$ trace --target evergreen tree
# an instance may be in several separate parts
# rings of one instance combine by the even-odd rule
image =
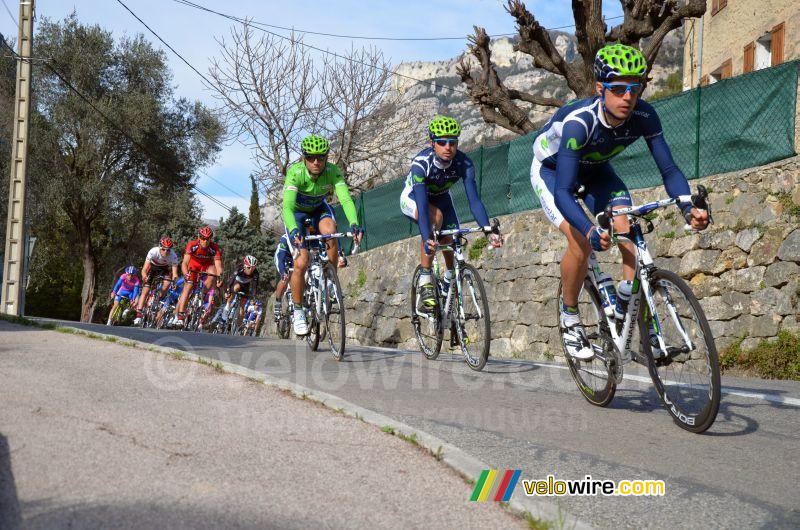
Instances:
[[[261,233],[261,213],[259,201],[259,194],[255,177],[250,174],[251,186],[251,194],[249,212],[249,224],[257,233]]]
[[[258,260],[258,269],[260,273],[260,288],[259,298],[264,298],[264,288],[268,288],[274,281],[275,273],[271,258],[275,243],[274,239],[269,235],[257,231],[249,224],[248,219],[233,206],[228,217],[221,220],[220,225],[217,231],[216,239],[222,250],[223,260],[223,270],[226,275],[230,275],[239,266],[246,255],[254,255]]]

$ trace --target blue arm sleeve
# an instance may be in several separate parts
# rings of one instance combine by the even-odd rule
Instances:
[[[423,241],[426,241],[432,238],[432,233],[429,219],[428,206],[428,199],[427,190],[424,183],[415,183],[413,187],[414,196],[417,207],[418,219],[417,219],[419,228]]]
[[[573,194],[577,186],[580,157],[580,150],[587,140],[587,131],[581,123],[574,121],[567,121],[564,125],[559,149],[556,160],[556,180],[554,194],[555,205],[569,224],[585,235],[594,225],[584,211],[576,201]]]
[[[478,194],[474,166],[470,161],[466,166],[466,171],[463,179],[465,189],[469,204],[470,209],[475,220],[482,227],[489,226],[489,219],[485,208]]]
[[[687,179],[675,163],[662,133],[647,139],[648,146],[660,172],[664,183],[665,188],[670,197],[675,198],[681,195],[688,195],[691,193]],[[687,203],[681,203],[680,207],[684,214],[691,210],[692,206],[688,201]]]
[[[137,282],[134,287],[132,298],[133,299],[130,299],[135,301],[138,296],[140,292],[141,287],[141,283]]]
[[[112,294],[116,294],[118,291],[122,283],[122,274],[117,281],[113,289],[112,290]]]
[[[690,189],[686,178],[674,161],[669,148],[664,138],[662,125],[655,109],[644,101],[640,101],[636,108],[641,107],[645,112],[641,119],[641,126],[645,140],[662,177],[665,188],[670,197],[675,198],[680,195],[690,195]],[[679,206],[685,215],[691,208],[691,203],[684,203]]]

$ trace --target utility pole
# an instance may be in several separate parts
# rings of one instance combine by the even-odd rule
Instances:
[[[33,19],[34,0],[20,0],[16,89],[9,196],[2,293],[0,311],[8,315],[21,316],[24,307],[25,285],[24,273],[26,256],[27,234],[25,219],[25,204],[28,152],[31,68]]]

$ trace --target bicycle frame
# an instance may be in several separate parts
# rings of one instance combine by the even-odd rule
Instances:
[[[638,323],[641,295],[643,295],[647,306],[648,316],[654,322],[659,346],[659,356],[665,356],[669,354],[661,332],[658,315],[651,285],[650,277],[656,266],[645,241],[638,217],[657,209],[682,202],[693,202],[693,196],[680,196],[673,199],[664,199],[636,207],[631,207],[615,210],[608,209],[597,216],[601,226],[607,225],[612,235],[612,239],[621,238],[632,242],[635,249],[636,261],[631,296],[627,311],[619,331],[615,318],[602,313],[617,351],[624,362],[632,359],[646,365],[648,361],[631,348],[634,332]],[[599,288],[599,281],[602,272],[593,251],[589,255],[588,275],[603,300],[603,304],[610,304],[608,294]],[[680,349],[685,352],[691,351],[695,347],[685,330],[675,310],[674,304],[670,302],[668,306],[672,320],[684,341],[684,347]],[[610,217],[627,215],[630,221],[630,231],[626,233],[614,233]]]
[[[444,251],[452,251],[454,254],[454,273],[444,302],[438,309],[442,318],[442,324],[445,328],[451,324],[455,299],[456,294],[460,319],[466,319],[463,304],[462,277],[463,273],[462,268],[465,261],[461,240],[461,236],[471,233],[480,232],[485,232],[493,227],[476,227],[478,228],[455,229],[451,229],[435,232],[436,237],[454,236],[452,243],[441,245],[437,249]],[[415,309],[416,314],[427,319],[431,318],[431,314]],[[479,314],[479,318],[484,318],[480,308],[476,307]],[[474,288],[470,285],[469,287],[472,291],[473,300],[475,297]]]
[[[329,261],[327,254],[327,244],[322,249],[319,245],[307,246],[310,257],[310,261],[309,266],[306,270],[306,289],[311,288],[312,292],[314,309],[318,315],[323,315],[327,314],[328,310],[327,304],[323,302],[327,300],[327,279],[324,273],[324,264]],[[331,239],[337,239],[345,237],[355,237],[352,232],[339,232],[330,234],[309,235],[305,237],[303,241],[318,241],[323,243]],[[355,245],[351,254],[355,254],[359,246]]]

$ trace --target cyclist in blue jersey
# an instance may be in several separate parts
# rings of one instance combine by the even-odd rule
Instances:
[[[137,271],[136,267],[131,265],[125,268],[115,285],[110,294],[110,299],[114,300],[107,322],[108,327],[112,325],[112,316],[122,298],[128,298],[132,305],[137,298],[140,290],[140,280],[136,275]]]
[[[171,284],[165,295],[162,299],[161,306],[156,317],[156,321],[159,322],[162,320],[164,314],[170,305],[176,306],[179,300],[185,281],[184,277],[181,276]]]
[[[428,126],[430,146],[418,153],[413,160],[400,199],[401,212],[418,223],[422,240],[420,262],[423,269],[420,278],[421,308],[430,311],[435,307],[436,301],[431,273],[434,251],[438,244],[433,238],[433,230],[460,228],[450,192],[450,188],[459,180],[463,181],[472,214],[479,226],[489,226],[489,217],[477,191],[474,165],[467,155],[457,149],[461,128],[455,119],[445,116],[436,116]],[[453,253],[447,250],[444,254],[446,266],[445,277],[448,281],[452,277]],[[488,236],[493,247],[502,247],[502,235],[493,233]],[[441,243],[449,243],[452,238],[444,238]]]
[[[293,260],[292,249],[288,237],[284,234],[280,239],[277,245],[274,257],[274,262],[279,275],[279,278],[275,294],[274,313],[277,319],[281,315],[282,307],[282,298],[287,289],[289,278],[289,271],[293,266]]]
[[[577,307],[579,293],[591,251],[606,251],[611,245],[610,233],[600,231],[581,207],[575,195],[582,186],[581,196],[589,210],[595,215],[610,205],[616,210],[632,205],[629,191],[608,161],[639,138],[644,138],[660,172],[667,192],[672,197],[691,194],[687,180],[675,163],[664,138],[660,121],[654,108],[640,98],[647,66],[644,56],[635,48],[620,44],[605,45],[598,51],[594,64],[597,96],[570,102],[554,113],[534,141],[531,183],[546,216],[567,237],[568,245],[560,266],[563,288],[560,324],[563,330],[568,353],[579,359],[590,359],[594,354],[589,346]],[[695,230],[703,230],[708,224],[708,213],[684,202],[680,206],[688,224]],[[631,242],[619,243],[623,264],[623,282],[631,282],[635,272],[635,254]],[[626,216],[614,217],[614,230],[622,233],[629,231],[629,223]]]

